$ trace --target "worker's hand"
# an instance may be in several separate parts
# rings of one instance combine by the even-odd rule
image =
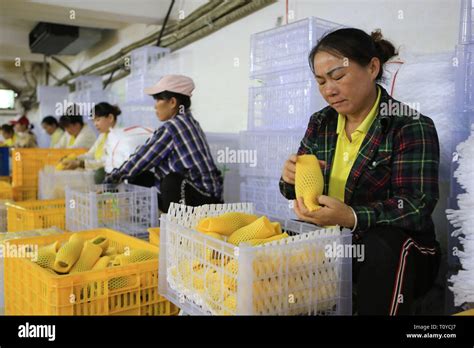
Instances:
[[[282,177],[285,182],[293,185],[295,184],[296,164],[297,158],[297,154],[292,154],[285,163],[283,168]],[[318,160],[319,163],[322,170],[326,167],[326,161]]]
[[[63,162],[64,170],[74,170],[80,167],[81,167],[81,161],[79,160],[64,160]]]
[[[297,156],[296,154],[292,154],[285,162],[282,174],[282,178],[286,183],[294,185],[295,183],[296,164]]]
[[[296,214],[301,220],[322,226],[328,226],[337,225],[349,228],[353,228],[355,224],[355,218],[351,208],[346,204],[335,198],[324,195],[320,195],[318,199],[321,208],[315,211],[310,212],[305,205],[302,197],[298,197],[298,199],[294,201],[294,210]]]

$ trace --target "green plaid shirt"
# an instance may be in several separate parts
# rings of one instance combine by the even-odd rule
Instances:
[[[439,145],[437,133],[433,121],[389,96],[385,89],[380,87],[382,91],[381,98],[376,117],[361,146],[348,178],[345,189],[345,203],[353,208],[357,216],[356,237],[359,237],[370,228],[381,225],[390,225],[402,228],[411,236],[434,239],[434,226],[431,216],[439,197],[438,177],[439,161]],[[324,172],[324,195],[328,194],[329,181],[337,139],[336,133],[338,114],[332,107],[328,106],[312,115],[305,135],[299,147],[298,154],[314,154],[319,159],[328,162]],[[280,179],[280,192],[288,199],[295,199],[295,187]]]

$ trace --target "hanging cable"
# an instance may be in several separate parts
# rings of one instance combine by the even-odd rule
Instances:
[[[156,46],[160,46],[161,40],[163,34],[171,12],[175,2],[175,0],[172,0],[169,8],[167,13],[162,27],[158,38]]]
[[[72,74],[74,74],[73,70],[65,63],[63,61],[56,57],[52,56],[51,55],[51,59],[52,59],[64,67]]]

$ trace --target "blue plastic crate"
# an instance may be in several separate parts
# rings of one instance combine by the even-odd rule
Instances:
[[[0,176],[9,176],[10,174],[10,163],[9,148],[7,147],[0,147]]]

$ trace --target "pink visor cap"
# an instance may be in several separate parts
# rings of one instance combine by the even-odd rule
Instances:
[[[191,97],[193,91],[195,87],[194,83],[192,79],[186,76],[182,75],[166,75],[160,79],[158,83],[151,87],[145,88],[144,92],[149,95],[154,95],[166,91],[182,94]]]

